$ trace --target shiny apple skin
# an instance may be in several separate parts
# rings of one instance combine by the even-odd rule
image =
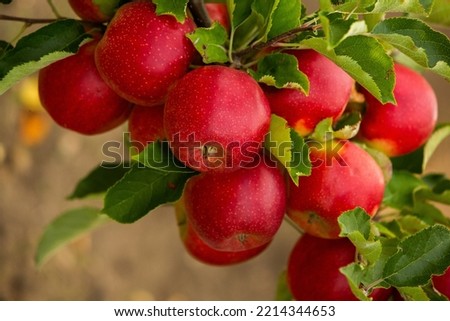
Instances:
[[[372,157],[360,147],[349,141],[336,141],[328,146],[324,145],[317,148],[311,148],[311,160],[313,164],[311,175],[300,177],[298,186],[289,180],[287,213],[290,218],[301,228],[312,235],[325,238],[338,238],[340,230],[337,220],[338,216],[345,211],[360,207],[367,211],[370,216],[375,215],[382,201],[385,184],[382,170]]]
[[[191,19],[187,18],[183,24],[177,22],[173,16],[165,15],[156,15],[154,5],[148,1],[136,1],[121,6],[108,26],[104,35],[97,48],[95,57],[98,70],[107,84],[122,97],[138,105],[150,106],[162,104],[165,100],[169,88],[186,73],[196,50],[185,34],[194,30],[194,25]]]
[[[269,129],[270,119],[270,109],[266,97],[256,81],[244,72],[224,66],[204,66],[190,72],[178,82],[170,93],[165,106],[164,123],[166,136],[175,155],[180,160],[189,167],[199,171],[210,171],[219,172],[236,170],[258,157],[265,136]]]
[[[86,21],[97,22],[105,22],[109,21],[113,17],[114,11],[112,10],[109,12],[102,12],[101,8],[92,0],[69,0],[69,4],[76,14],[81,18]],[[111,0],[116,6],[119,4],[119,0]]]
[[[163,123],[164,107],[163,105],[150,107],[146,106],[141,106],[135,105],[129,117],[128,125],[131,141],[131,145],[140,152],[151,142],[160,141],[164,140],[165,136]]]
[[[383,152],[391,157],[399,156],[407,154],[415,150],[425,143],[432,133],[437,122],[438,110],[437,99],[433,89],[424,77],[418,73],[400,64],[396,64],[394,67],[396,78],[396,84],[393,92],[397,102],[397,105],[389,103],[384,105],[371,95],[363,90],[366,100],[367,108],[362,120],[359,135],[365,143]]]
[[[179,200],[175,205],[177,220],[181,239],[186,250],[194,259],[205,264],[217,266],[224,266],[233,265],[245,262],[257,256],[265,250],[270,243],[263,244],[259,247],[241,251],[220,251],[211,247],[202,240],[187,219],[186,216],[183,200]]]
[[[97,71],[94,59],[94,52],[98,42],[94,40],[82,46],[76,54],[56,62],[39,71],[39,95],[43,106],[56,123],[63,127],[85,135],[99,134],[111,130],[124,122],[131,111],[131,103],[118,96],[102,79]]]
[[[292,250],[288,261],[287,276],[287,283],[292,294],[295,299],[301,301],[354,301],[358,300],[352,292],[349,286],[346,277],[338,270],[341,268],[355,261],[356,250],[353,244],[346,238],[331,240],[315,237],[304,233],[299,239]],[[371,294],[372,299],[378,301],[383,301],[388,299],[392,293],[392,289],[377,288]]]
[[[269,161],[265,160],[246,168],[242,168],[233,172],[216,173],[210,172],[202,173],[190,179],[185,187],[184,198],[187,218],[202,240],[212,248],[223,251],[238,251],[247,250],[259,247],[271,241],[278,230],[284,217],[286,201],[285,185],[283,176],[275,165]]]
[[[297,131],[300,135],[305,136],[311,133],[319,122],[326,118],[330,117],[334,120],[338,119],[342,114],[349,100],[352,89],[354,85],[354,81],[348,74],[326,57],[313,50],[292,50],[283,52],[295,56],[298,62],[299,70],[306,74],[310,82],[310,88],[308,96],[296,89],[277,89],[273,87],[266,87],[266,94],[270,103],[272,112],[286,119],[289,125]]]

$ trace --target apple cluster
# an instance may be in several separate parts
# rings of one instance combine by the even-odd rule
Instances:
[[[286,217],[304,232],[291,252],[287,272],[288,285],[296,300],[355,300],[345,277],[338,270],[355,260],[356,249],[348,239],[339,238],[340,230],[337,219],[343,212],[359,207],[373,217],[380,208],[386,183],[384,174],[376,160],[361,146],[366,145],[381,151],[391,158],[412,152],[424,144],[433,131],[437,116],[437,102],[432,88],[422,76],[409,68],[398,64],[394,68],[396,80],[394,94],[397,104],[382,104],[368,92],[358,87],[350,76],[325,56],[308,49],[283,51],[297,59],[299,70],[306,74],[310,83],[309,95],[296,89],[262,86],[246,72],[226,65],[198,65],[198,54],[186,34],[196,29],[195,23],[188,17],[182,24],[171,15],[157,15],[152,1],[131,1],[108,13],[101,12],[93,0],[68,0],[76,13],[85,20],[100,22],[109,21],[105,33],[94,33],[92,40],[81,47],[78,52],[41,70],[39,76],[39,92],[42,103],[55,122],[68,129],[87,135],[103,133],[127,121],[133,144],[141,152],[150,141],[167,141],[173,154],[180,162],[200,173],[187,181],[182,197],[175,206],[182,239],[188,252],[197,259],[208,264],[225,265],[243,262],[259,254],[267,248]],[[269,130],[272,113],[281,117],[310,145],[311,175],[299,177],[298,185],[285,174],[285,170],[263,146]],[[329,117],[336,123],[346,111],[348,104],[357,90],[364,96],[365,105],[358,135],[351,140],[314,141],[311,136],[318,124]],[[206,7],[212,19],[220,22],[229,31],[229,24],[226,5],[209,3]],[[371,295],[375,299],[384,300],[391,294],[390,290],[376,289]]]

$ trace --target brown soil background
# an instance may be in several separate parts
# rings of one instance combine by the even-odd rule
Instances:
[[[14,87],[0,98],[0,300],[246,300],[273,300],[278,276],[284,268],[290,251],[299,234],[285,223],[271,245],[262,255],[246,263],[230,267],[210,267],[194,261],[184,250],[179,238],[172,207],[162,207],[134,224],[124,225],[109,223],[89,235],[82,238],[62,250],[39,270],[34,266],[33,258],[38,240],[45,226],[61,212],[86,204],[101,207],[101,202],[97,200],[82,202],[65,200],[78,180],[103,159],[102,145],[109,140],[121,141],[121,135],[126,126],[105,134],[93,137],[86,137],[66,131],[52,124],[50,135],[41,144],[29,147],[20,138],[20,116],[24,112],[17,99],[18,87]],[[0,5],[0,13],[31,17],[52,17],[45,0],[41,0],[15,1],[11,6]],[[440,110],[440,121],[450,121],[449,99],[450,95],[449,86],[446,81],[431,74],[426,74],[438,95]],[[445,172],[449,175],[450,140],[447,139],[430,161],[428,172]],[[0,21],[0,39],[11,40],[18,32],[22,24]],[[65,2],[55,1],[63,16],[74,16]]]

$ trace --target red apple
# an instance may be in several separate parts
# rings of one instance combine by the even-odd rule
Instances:
[[[347,238],[343,238],[335,240],[330,240],[319,238],[307,234],[303,234],[297,242],[292,251],[289,258],[287,272],[287,282],[290,290],[294,298],[301,301],[353,301],[357,300],[349,287],[347,279],[338,269],[354,262],[356,255],[356,250],[354,246]],[[379,301],[388,299],[393,290],[380,288],[374,290],[370,296],[375,300]]]
[[[173,16],[165,15],[156,15],[154,5],[149,1],[136,1],[121,6],[108,26],[105,34],[98,46],[96,52],[96,64],[101,75],[108,85],[122,97],[136,104],[145,106],[158,105],[164,102],[169,88],[174,82],[185,74],[194,56],[195,49],[185,34],[194,30],[194,24],[188,17],[182,25]]]
[[[372,157],[365,151],[354,143],[347,141],[330,141],[324,146],[312,146],[310,155],[313,165],[311,175],[300,177],[298,187],[290,179],[289,183],[287,213],[289,217],[308,233],[322,238],[338,238],[340,230],[337,220],[338,216],[345,211],[360,207],[366,210],[370,216],[375,214],[381,204],[385,185],[382,170]]]
[[[308,97],[300,91],[295,89],[276,89],[272,87],[267,87],[266,94],[268,98],[272,112],[286,119],[290,127],[294,128],[299,134],[305,136],[311,133],[319,122],[326,118],[332,117],[334,121],[341,116],[349,100],[352,89],[354,85],[354,80],[345,72],[326,57],[312,50],[292,50],[284,52],[293,55],[298,59],[298,68],[308,76],[310,83],[310,89]]]
[[[283,176],[275,165],[265,158],[260,161],[246,168],[242,168],[236,171],[223,173],[205,172],[192,178],[187,182],[184,192],[184,202],[186,210],[187,218],[202,240],[209,246],[217,250],[226,251],[238,251],[247,250],[259,247],[270,242],[280,226],[284,215],[286,196]]]
[[[187,220],[183,202],[179,201],[175,206],[178,224],[180,232],[180,236],[187,251],[192,257],[201,262],[207,264],[219,266],[229,265],[241,263],[247,261],[256,256],[266,249],[269,243],[264,244],[259,247],[241,251],[219,251],[211,247],[202,240],[192,226]]]
[[[425,143],[432,133],[436,123],[438,110],[437,101],[434,91],[425,78],[416,72],[402,65],[396,64],[394,68],[396,77],[396,82],[394,90],[394,95],[398,104],[396,105],[389,103],[384,105],[371,95],[364,91],[367,108],[362,120],[359,135],[367,144],[382,151],[391,157],[403,155],[411,152],[415,150]]]
[[[105,132],[119,125],[125,121],[131,111],[131,104],[117,95],[113,90],[109,88],[99,75],[94,62],[94,53],[98,41],[91,41],[81,47],[76,54],[52,64],[39,71],[39,95],[43,106],[54,120],[61,126],[79,133],[89,135]]]
[[[110,20],[113,16],[115,11],[119,4],[120,0],[101,1],[91,0],[69,0],[69,4],[77,15],[84,20],[88,21],[97,22],[105,22]]]
[[[449,267],[444,274],[437,276],[437,275],[432,277],[432,281],[435,288],[437,290],[448,298],[450,298],[450,267]]]
[[[222,3],[205,3],[205,7],[209,16],[211,20],[211,22],[216,22],[220,23],[228,32],[230,29],[230,25],[229,16],[227,8],[227,5]]]
[[[146,147],[148,143],[163,140],[165,136],[163,123],[164,105],[151,107],[145,106],[134,106],[129,118],[128,125],[132,146],[136,148],[140,152]]]
[[[176,157],[188,166],[199,171],[229,171],[234,170],[252,161],[257,157],[266,133],[268,132],[270,120],[270,110],[266,97],[256,81],[244,72],[224,66],[204,66],[190,72],[180,80],[169,94],[165,107],[164,124],[167,138]]]

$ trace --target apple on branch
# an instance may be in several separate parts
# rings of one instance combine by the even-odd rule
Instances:
[[[366,110],[363,116],[360,129],[359,136],[362,140],[370,146],[379,150],[391,157],[403,155],[412,152],[425,143],[432,133],[436,124],[438,111],[437,100],[433,89],[424,77],[418,73],[400,64],[396,64],[394,67],[396,82],[394,90],[394,96],[397,102],[396,105],[389,103],[383,105],[379,101],[366,91],[363,91],[366,99]]]
[[[311,175],[299,177],[298,187],[290,179],[288,187],[287,215],[301,228],[312,235],[325,238],[338,238],[340,231],[337,219],[344,211],[351,210],[357,207],[361,207],[371,216],[375,215],[382,201],[385,183],[381,168],[367,152],[353,142],[347,141],[328,141],[323,143],[317,142],[310,144],[310,155],[312,166]]]
[[[326,57],[313,50],[290,50],[284,52],[293,55],[297,58],[299,70],[306,74],[310,83],[310,88],[308,96],[296,89],[278,89],[271,87],[265,86],[265,91],[269,101],[272,112],[282,117],[287,120],[289,125],[297,131],[300,135],[305,136],[311,133],[319,122],[326,118],[332,118],[336,120],[342,115],[349,100],[352,89],[354,85],[354,81],[348,74]]]
[[[151,106],[160,105],[165,101],[169,88],[188,71],[189,66],[194,56],[195,49],[185,34],[194,30],[194,24],[190,18],[186,18],[185,23],[180,23],[171,15],[156,15],[155,6],[151,1],[136,1],[125,4],[118,9],[113,19],[108,25],[107,29],[96,50],[95,59],[98,70],[105,81],[118,95],[138,105]]]
[[[131,103],[120,97],[103,81],[98,72],[94,60],[94,52],[99,40],[94,40],[82,46],[76,54],[54,63],[41,70],[40,69],[38,86],[40,98],[43,106],[56,123],[63,127],[82,134],[91,135],[105,132],[123,123],[131,112]]]
[[[271,241],[281,225],[284,216],[286,203],[286,195],[284,179],[276,165],[266,158],[261,158],[259,161],[235,171],[218,173],[212,172],[205,172],[190,179],[186,184],[183,196],[187,219],[203,241],[209,246],[219,251],[241,251],[257,248]]]
[[[174,87],[169,93],[164,112],[164,125],[167,138],[176,157],[186,165],[198,171],[232,171],[254,161],[259,155],[265,136],[269,129],[270,119],[270,108],[264,93],[256,81],[246,73],[242,71],[223,66],[213,65],[198,68],[185,75]]]

